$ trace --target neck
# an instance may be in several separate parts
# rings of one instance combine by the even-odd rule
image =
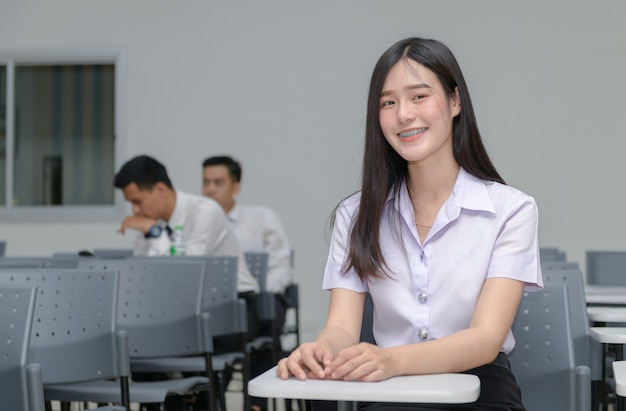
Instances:
[[[234,200],[224,205],[224,207],[225,213],[228,214],[231,212],[235,205],[235,201]]]
[[[166,193],[164,200],[165,202],[165,206],[164,208],[165,212],[163,218],[164,221],[169,221],[174,210],[176,205],[177,195],[176,191],[171,189],[169,189]]]
[[[419,164],[409,164],[409,172],[407,184],[410,195],[414,200],[419,199],[423,201],[436,201],[439,199],[446,199],[449,195],[456,181],[460,167],[455,161],[451,164],[444,165],[437,167],[423,167]]]

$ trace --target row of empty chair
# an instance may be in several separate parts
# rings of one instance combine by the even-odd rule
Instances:
[[[0,258],[0,283],[29,284],[38,288],[38,294],[42,296],[35,314],[45,330],[33,330],[35,336],[31,342],[28,361],[39,363],[42,368],[46,400],[110,402],[128,406],[130,402],[147,403],[164,401],[168,393],[182,394],[206,390],[210,410],[225,409],[225,390],[219,373],[235,363],[242,365],[244,409],[249,409],[246,389],[249,376],[248,356],[251,349],[275,349],[280,336],[251,343],[247,342],[245,301],[236,299],[236,257],[127,258],[120,261],[119,255],[96,258],[59,255],[54,257]],[[115,378],[118,382],[106,381],[108,392],[91,398],[92,393],[74,397],[67,392],[67,380],[78,381],[90,376],[76,376],[86,364],[91,364],[91,379],[96,368],[99,379]],[[147,383],[127,382],[131,372],[190,372],[204,375],[196,378],[162,381],[158,399]],[[73,296],[82,299],[82,305],[68,298],[60,289],[66,284],[76,290],[86,290],[91,287],[76,282],[96,278],[114,278],[115,286],[99,287],[112,300],[106,300],[103,295],[86,295],[82,292]],[[227,334],[240,334],[241,349],[220,356],[212,355],[212,337]],[[37,348],[40,341],[50,342],[41,337],[54,335],[58,339],[65,338],[63,355],[43,355]],[[81,324],[64,324],[61,328],[50,329],[42,310],[49,316],[64,318],[86,318]],[[263,255],[246,255],[251,271],[262,278],[267,260]],[[93,344],[94,338],[87,333],[96,323],[108,344]],[[90,339],[90,351],[82,351],[81,342],[76,342],[80,347],[69,344],[76,337]],[[87,359],[107,360],[109,368],[102,364],[93,365]],[[92,306],[93,301],[99,301],[97,312],[91,313],[85,305]],[[297,284],[290,303],[298,305]],[[258,306],[271,319],[270,308]],[[56,277],[58,289],[48,289]],[[102,322],[108,313],[113,313],[109,323]],[[77,309],[72,313],[59,311],[70,307]],[[111,301],[111,307],[102,307],[103,301]],[[58,376],[61,369],[70,377]],[[54,327],[61,326],[55,319]]]
[[[225,333],[241,333],[242,347],[245,341],[245,308],[236,296],[236,257],[213,257],[198,261],[157,261],[80,259],[76,268],[49,268],[46,264],[54,266],[53,262],[45,261],[35,268],[0,268],[0,283],[29,284],[39,290],[28,360],[41,364],[46,400],[109,402],[128,407],[131,401],[141,403],[163,403],[168,394],[206,391],[211,410],[224,409],[223,392],[221,402],[217,398],[217,374],[228,358],[211,358],[213,337]],[[204,376],[149,383],[127,382],[131,370],[150,370],[149,359],[157,357],[175,357],[184,355],[186,360],[195,359],[195,368],[188,370],[182,365],[177,371],[204,370]],[[245,348],[234,353],[233,360],[245,361]],[[82,394],[75,393],[76,386],[68,381],[88,381],[80,387]]]

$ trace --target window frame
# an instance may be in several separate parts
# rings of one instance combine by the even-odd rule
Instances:
[[[121,142],[125,141],[123,132],[125,99],[123,95],[125,80],[125,53],[122,48],[114,49],[66,50],[20,50],[16,51],[0,50],[0,65],[6,66],[6,139],[5,143],[6,159],[6,202],[0,205],[0,223],[47,222],[51,223],[66,222],[92,222],[97,223],[119,221],[126,213],[125,201],[119,190],[114,190],[114,203],[110,205],[62,205],[16,206],[12,204],[14,173],[15,110],[15,66],[27,64],[32,66],[62,64],[113,64],[115,77],[114,92],[114,170],[121,162]],[[111,184],[115,176],[111,175]]]

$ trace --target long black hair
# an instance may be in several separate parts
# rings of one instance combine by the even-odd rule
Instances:
[[[384,204],[392,189],[397,194],[408,175],[407,162],[391,146],[386,140],[382,132],[379,120],[379,102],[383,85],[388,74],[392,67],[401,60],[413,60],[428,69],[436,75],[448,96],[453,96],[457,91],[460,99],[461,112],[453,119],[453,154],[457,163],[469,173],[481,179],[504,183],[485,150],[478,128],[468,89],[457,61],[450,49],[439,41],[419,38],[407,38],[396,43],[386,50],[379,59],[372,74],[368,97],[360,206],[351,230],[348,256],[343,268],[346,271],[353,268],[363,280],[369,276],[380,278],[386,270],[386,266],[379,242],[380,226]]]

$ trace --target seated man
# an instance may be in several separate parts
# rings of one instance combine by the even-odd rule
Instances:
[[[259,331],[260,335],[267,335],[276,336],[280,334],[285,321],[286,305],[283,296],[285,290],[293,281],[293,271],[291,265],[291,249],[284,229],[276,213],[266,207],[241,205],[235,201],[235,197],[239,192],[240,188],[242,171],[239,163],[230,157],[225,156],[208,157],[203,163],[203,194],[216,200],[226,212],[244,252],[266,252],[268,256],[268,269],[265,290],[276,294],[276,319],[273,330],[261,323]],[[266,353],[258,353],[252,360],[252,376],[256,376],[273,365],[271,356]],[[253,410],[266,409],[267,403],[266,399],[252,398]]]
[[[206,159],[203,163],[203,194],[217,201],[225,211],[244,252],[268,252],[268,271],[265,287],[267,291],[281,294],[293,281],[293,274],[291,266],[291,249],[284,229],[276,213],[267,207],[242,205],[236,202],[235,197],[240,192],[242,170],[240,164],[229,156],[217,156]]]
[[[170,245],[169,231],[176,226],[182,226],[187,255],[227,255],[238,256],[238,282],[237,286],[239,293],[256,293],[260,290],[258,283],[248,270],[243,253],[236,237],[223,211],[215,201],[174,189],[164,166],[156,160],[147,156],[137,156],[123,165],[114,178],[114,187],[121,189],[126,200],[131,203],[133,215],[126,217],[121,223],[119,230],[123,235],[128,228],[139,232],[134,245],[134,256],[150,256],[169,255]]]

